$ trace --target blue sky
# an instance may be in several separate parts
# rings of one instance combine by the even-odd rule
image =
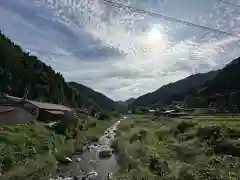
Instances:
[[[123,100],[133,97],[137,97],[148,92],[156,90],[163,85],[180,79],[197,72],[204,72],[222,67],[234,58],[240,56],[239,46],[240,42],[238,38],[165,20],[134,12],[104,3],[100,0],[1,0],[0,5],[0,29],[15,42],[21,45],[26,50],[37,56],[57,71],[61,72],[67,81],[76,81],[103,93],[114,100]],[[117,2],[184,20],[223,30],[240,36],[240,8],[221,3],[217,0],[146,0],[118,0]],[[237,1],[227,1],[237,4]]]

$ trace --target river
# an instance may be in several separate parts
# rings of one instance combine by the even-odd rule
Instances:
[[[110,127],[105,130],[104,135],[100,137],[98,143],[96,143],[89,145],[86,151],[85,151],[81,154],[76,154],[71,157],[72,161],[70,164],[64,165],[60,165],[59,174],[64,177],[63,178],[59,178],[57,179],[69,180],[73,179],[77,179],[81,180],[82,177],[86,177],[86,174],[90,172],[97,172],[97,177],[93,178],[91,179],[97,180],[106,180],[108,176],[109,173],[113,173],[117,171],[119,167],[117,163],[116,158],[114,154],[112,154],[112,156],[108,158],[101,158],[98,156],[98,152],[103,150],[106,149],[111,149],[110,147],[111,143],[114,139],[116,134],[117,125],[119,124],[121,120],[125,119],[127,117],[123,117],[125,118],[121,119],[114,124]],[[89,179],[89,180],[92,178],[86,178],[85,180]]]

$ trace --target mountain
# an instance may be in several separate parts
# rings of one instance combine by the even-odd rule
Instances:
[[[116,102],[122,106],[127,107],[129,106],[134,102],[135,98],[131,98],[125,101],[118,101]]]
[[[219,108],[227,107],[231,109],[234,105],[239,105],[240,103],[240,86],[239,82],[240,78],[240,57],[231,62],[231,63],[227,64],[223,69],[219,70],[219,73],[211,80],[207,82],[200,88],[193,93],[189,95],[188,94],[187,103],[188,107],[206,107],[210,105],[212,105]]]
[[[240,57],[227,64],[223,69],[222,68],[219,72],[213,79],[209,81],[204,85],[203,90],[199,93],[202,95],[214,95],[217,93],[225,93],[231,91],[240,90],[240,86],[239,82],[240,78]]]
[[[97,92],[83,85],[71,82],[72,83],[67,83],[59,72],[55,72],[52,68],[41,61],[35,56],[31,55],[23,50],[20,46],[15,44],[7,37],[0,32],[0,92],[4,92],[14,96],[22,97],[26,89],[28,89],[28,99],[67,105],[73,107],[80,107],[94,101],[100,108],[107,108],[111,109],[115,107],[116,103],[112,100],[98,92]]]
[[[133,98],[131,98],[125,101],[128,105],[130,105],[137,99]]]
[[[210,71],[212,72],[204,73],[200,73],[189,76],[181,80],[163,86],[157,90],[151,93],[148,93],[138,98],[132,103],[131,107],[150,106],[157,106],[157,107],[168,104],[172,101],[180,101],[184,100],[184,98],[189,92],[193,91],[199,87],[203,86],[206,82],[214,78],[218,73],[218,71]]]
[[[81,84],[79,84],[75,82],[69,82],[69,85],[74,88],[79,92],[80,100],[86,104],[90,101],[94,101],[98,106],[104,109],[117,109],[121,108],[116,102],[104,95],[99,92],[92,90],[92,89]]]

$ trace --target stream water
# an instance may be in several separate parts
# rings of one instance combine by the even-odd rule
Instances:
[[[114,140],[116,134],[117,126],[120,122],[122,119],[121,119],[118,121],[110,127],[105,130],[104,135],[100,137],[98,142],[90,145],[88,146],[86,151],[81,154],[76,154],[71,157],[72,161],[70,164],[65,165],[61,165],[59,168],[59,175],[63,177],[61,179],[59,176],[58,180],[62,179],[63,180],[78,180],[106,180],[108,177],[109,173],[113,173],[117,171],[119,167],[118,166],[114,152],[110,157],[106,158],[100,158],[99,153],[101,151],[107,150],[105,149],[111,150],[110,146],[112,141]],[[96,177],[87,178],[86,174],[90,173],[88,172],[95,172]],[[126,117],[123,118],[125,119]]]

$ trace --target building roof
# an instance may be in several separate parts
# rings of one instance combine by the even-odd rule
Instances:
[[[50,112],[48,113],[59,115],[59,114],[63,115],[65,113],[61,111],[49,111],[47,109],[47,112]]]
[[[50,103],[37,101],[26,99],[25,98],[25,102],[27,102],[34,105],[35,106],[41,109],[51,110],[66,111],[72,111],[71,109],[63,105],[58,104],[54,104]],[[5,95],[5,97],[13,101],[18,102],[20,102],[24,99],[22,98],[16,97],[8,95]]]
[[[176,110],[168,110],[163,113],[171,113],[175,111]]]
[[[6,98],[16,102],[19,102],[23,100],[23,98],[16,97],[12,96],[6,94],[5,97]]]
[[[68,111],[72,111],[71,109],[63,105],[57,104],[55,104],[43,102],[34,101],[30,100],[25,100],[28,102],[41,109],[52,110]]]
[[[0,106],[0,113],[3,113],[8,112],[14,110],[14,107],[8,106]]]

